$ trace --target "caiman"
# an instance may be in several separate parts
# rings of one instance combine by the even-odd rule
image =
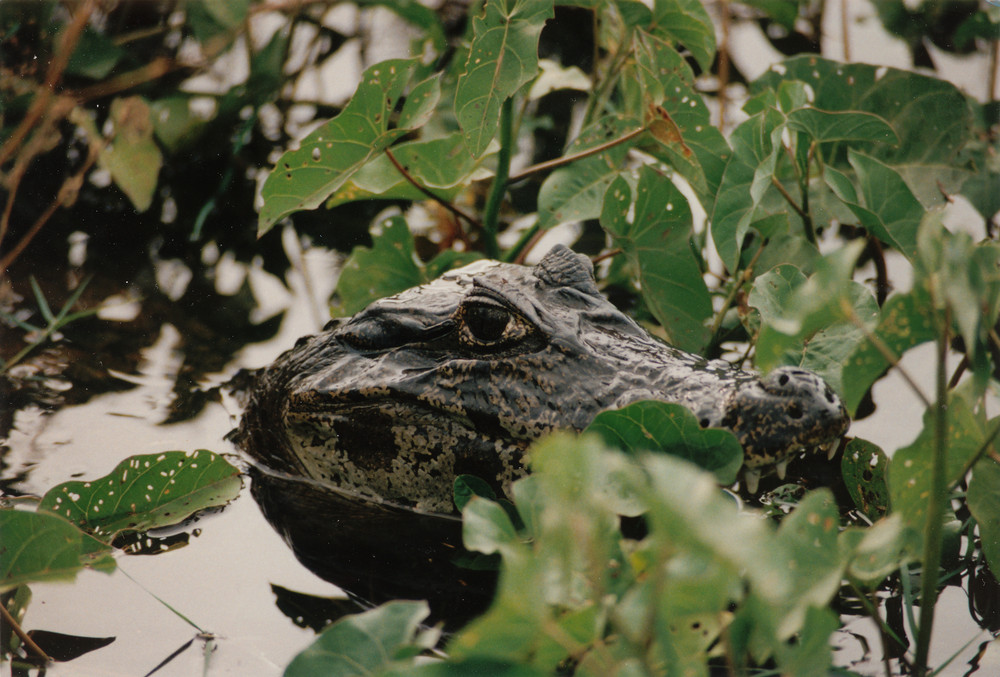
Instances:
[[[535,438],[558,429],[584,430],[599,412],[642,400],[661,400],[686,405],[704,427],[728,428],[737,436],[744,450],[744,479],[752,491],[762,471],[773,469],[783,477],[788,459],[802,451],[828,448],[847,431],[849,420],[841,400],[817,374],[801,368],[781,367],[764,376],[679,350],[654,337],[600,295],[589,258],[557,245],[534,267],[482,260],[455,270],[430,283],[375,302],[349,319],[332,320],[321,333],[304,338],[259,374],[235,439],[253,458],[278,471],[331,484],[344,492],[432,512],[452,513],[453,481],[458,474],[478,475],[500,491],[527,472],[525,450]]]

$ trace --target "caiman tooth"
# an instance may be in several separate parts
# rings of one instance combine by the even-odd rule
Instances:
[[[775,466],[777,475],[780,480],[784,480],[786,476],[786,472],[788,463],[788,458],[784,459],[784,460],[777,462]]]
[[[827,456],[828,460],[832,460],[837,452],[838,447],[838,443],[835,441],[830,441],[826,446]]]
[[[751,494],[755,494],[757,493],[759,481],[762,473],[758,470],[745,469],[743,477],[747,491]]]

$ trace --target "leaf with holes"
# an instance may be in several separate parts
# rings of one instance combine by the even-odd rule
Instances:
[[[682,405],[658,401],[640,401],[615,410],[604,411],[597,415],[585,431],[596,433],[610,446],[631,453],[646,451],[662,452],[688,460],[713,473],[720,484],[729,484],[735,481],[743,460],[742,448],[732,432],[722,429],[703,429],[694,415]]]
[[[690,243],[692,232],[692,214],[687,200],[671,180],[645,164],[640,170],[634,200],[632,189],[623,177],[617,178],[607,190],[601,215],[601,224],[619,246],[623,248],[638,275],[644,301],[668,334],[671,343],[684,350],[697,351],[704,347],[710,333],[705,323],[712,313],[710,296]]]
[[[931,306],[926,291],[918,288],[906,294],[898,294],[891,296],[882,308],[874,334],[884,347],[898,358],[906,351],[915,346],[934,339],[936,335],[931,314],[928,310]],[[849,413],[853,415],[865,394],[874,382],[881,377],[890,364],[883,352],[867,339],[859,344],[846,361],[842,369],[843,399]]]
[[[889,494],[886,479],[886,471],[888,464],[888,459],[880,447],[864,439],[856,438],[849,442],[844,452],[841,464],[841,470],[845,485],[856,507],[873,521],[882,517],[889,511]]]
[[[236,497],[243,486],[239,471],[218,454],[205,450],[191,452],[175,451],[131,457],[121,462],[111,474],[95,480],[66,482],[50,489],[42,499],[38,510],[58,515],[107,542],[122,531],[141,531],[178,524],[199,510],[223,505]]]
[[[552,16],[552,0],[488,0],[480,15],[473,20],[474,35],[464,70],[459,76],[456,90],[455,107],[458,121],[463,131],[469,151],[477,157],[485,151],[497,131],[501,104],[538,74],[538,39],[545,21]]]
[[[41,512],[31,512],[4,508],[0,513],[0,531],[3,535],[3,544],[0,548],[0,593],[29,582],[73,579],[78,571],[85,567],[106,571],[114,568],[115,563],[111,556],[111,548],[82,532],[75,526],[61,517]]]
[[[597,155],[586,157],[554,171],[543,182],[538,194],[538,226],[543,230],[564,223],[595,218],[601,214],[605,191],[618,174],[629,145],[624,143],[615,146]],[[626,117],[608,116],[583,130],[568,150],[569,154],[580,152],[621,137],[641,126],[638,121]]]
[[[259,215],[258,234],[264,234],[280,219],[294,212],[317,207],[371,159],[397,140],[425,122],[439,95],[435,77],[414,87],[412,101],[408,101],[400,117],[400,124],[390,130],[389,119],[419,65],[417,59],[384,61],[367,68],[353,97],[340,113],[304,138],[298,149],[284,153],[264,183],[261,193],[264,203]]]

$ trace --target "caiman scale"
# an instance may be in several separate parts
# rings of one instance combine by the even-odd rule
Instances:
[[[445,274],[436,281],[375,302],[349,319],[332,321],[317,335],[304,338],[259,374],[236,438],[250,455],[275,470],[328,482],[345,491],[433,512],[452,512],[452,482],[459,473],[479,476],[501,490],[526,472],[523,453],[532,440],[555,429],[583,430],[599,412],[649,398],[684,404],[704,426],[729,428],[737,435],[744,449],[747,484],[753,484],[762,469],[774,465],[781,475],[789,458],[803,449],[823,448],[844,434],[850,421],[840,400],[818,375],[800,368],[778,368],[765,377],[676,349],[653,337],[599,294],[589,259],[557,245],[534,267],[483,260]]]

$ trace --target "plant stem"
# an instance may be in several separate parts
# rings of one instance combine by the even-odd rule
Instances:
[[[510,96],[502,104],[499,124],[500,144],[496,174],[484,208],[483,221],[484,248],[487,258],[499,258],[499,250],[497,239],[499,212],[509,175],[513,138],[513,100]]]
[[[942,552],[942,518],[948,491],[946,472],[947,448],[947,382],[946,359],[948,348],[948,329],[950,325],[950,314],[945,307],[943,321],[938,334],[936,376],[937,398],[934,410],[933,461],[931,471],[931,487],[924,530],[924,547],[922,559],[922,575],[919,622],[915,661],[915,675],[922,677],[928,673],[927,664],[937,597],[938,577]],[[931,284],[931,291],[934,296],[935,285]]]
[[[0,603],[0,614],[3,620],[31,652],[35,654],[46,662],[52,662],[52,660],[31,638],[20,626],[4,605]]]
[[[520,180],[532,174],[563,166],[587,157],[598,154],[632,139],[644,132],[647,128],[643,127],[631,131],[618,138],[578,152],[543,162],[526,168],[510,176],[508,181],[512,183]]]
[[[484,225],[479,220],[463,211],[453,204],[437,195],[419,183],[399,161],[394,155],[389,148],[385,148],[385,153],[389,160],[405,179],[418,190],[456,216],[464,220],[470,224],[478,228],[484,228]]]
[[[771,183],[799,216],[802,218],[806,237],[811,244],[816,244],[816,237],[811,217],[794,199],[776,177],[772,176]]]

